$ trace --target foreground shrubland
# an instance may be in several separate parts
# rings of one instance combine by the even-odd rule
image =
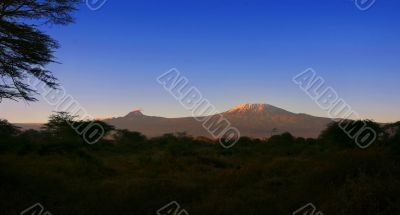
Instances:
[[[161,137],[149,139],[137,132],[123,131],[113,131],[113,138],[100,141],[93,145],[85,144],[82,140],[73,138],[61,129],[57,135],[51,135],[45,131],[19,131],[2,120],[0,148],[0,214],[17,214],[39,201],[51,214],[155,214],[158,209],[172,201],[176,201],[191,214],[291,214],[300,207],[310,202],[325,214],[400,214],[400,166],[398,144],[398,125],[393,125],[389,128],[395,132],[382,133],[376,143],[366,149],[360,149],[351,144],[334,143],[325,139],[332,136],[326,134],[317,139],[294,138],[289,134],[285,133],[266,140],[243,138],[231,149],[225,149],[212,140],[205,138],[195,138],[182,134],[168,134]]]

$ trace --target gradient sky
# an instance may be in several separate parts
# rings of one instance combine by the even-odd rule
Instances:
[[[310,67],[326,80],[353,109],[363,117],[382,122],[400,121],[400,83],[400,0],[378,0],[368,11],[360,11],[351,0],[317,1],[313,0],[237,1],[224,0],[180,1],[155,1],[109,0],[99,11],[91,11],[83,4],[75,14],[76,21],[73,25],[46,27],[46,31],[61,43],[61,48],[56,52],[57,60],[63,64],[49,65],[69,95],[73,96],[94,117],[125,115],[134,108],[141,108],[144,114],[171,117],[191,115],[155,81],[159,75],[174,67],[187,77],[218,110],[223,111],[241,103],[268,103],[291,111],[321,116],[328,115],[292,82],[292,77]],[[4,101],[0,104],[0,118],[5,118],[12,122],[45,122],[54,107],[41,100],[35,103]]]

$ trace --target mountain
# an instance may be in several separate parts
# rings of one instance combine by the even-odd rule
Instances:
[[[305,114],[296,114],[274,106],[266,104],[241,104],[227,111],[221,113],[231,124],[239,130],[242,136],[256,137],[260,138],[287,131],[298,137],[317,137],[320,133],[332,120],[328,118],[317,117]],[[197,121],[193,117],[172,118],[168,118],[145,115],[138,110],[129,113],[125,116],[103,120],[119,129],[126,129],[134,131],[138,131],[150,137],[159,136],[166,133],[185,132],[194,136],[205,136],[210,137],[211,135],[202,127],[202,123]]]
[[[13,124],[23,130],[31,130],[29,129],[36,130],[40,130],[41,128],[44,124],[38,123],[15,123]]]

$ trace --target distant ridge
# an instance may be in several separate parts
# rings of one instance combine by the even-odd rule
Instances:
[[[40,130],[41,128],[44,124],[40,123],[14,123],[14,125],[22,129],[23,130],[31,130],[29,129],[36,130]]]
[[[285,132],[289,132],[296,136],[303,137],[317,137],[320,133],[332,120],[328,118],[318,117],[305,114],[296,114],[268,104],[241,104],[221,113],[224,117],[230,121],[234,127],[238,128],[242,136],[247,136],[257,138],[267,137],[273,134]],[[103,120],[119,129],[126,129],[140,132],[150,137],[162,135],[166,133],[185,132],[194,136],[205,136],[210,137],[207,131],[202,127],[201,123],[191,117],[173,118],[168,118],[144,115],[140,110],[135,110],[122,117],[117,117]]]
[[[266,104],[241,104],[221,113],[230,123],[240,131],[241,135],[256,138],[262,138],[285,132],[289,132],[295,136],[300,137],[317,137],[325,129],[328,124],[332,122],[331,118],[318,117],[300,113],[293,113],[272,105]],[[168,133],[185,132],[190,135],[212,137],[202,126],[202,124],[191,117],[169,118],[154,116],[148,116],[142,113],[141,110],[134,110],[121,117],[106,117],[102,119],[98,119],[116,127],[118,129],[127,129],[133,131],[137,131],[142,133],[149,137],[153,137],[162,135]],[[29,124],[20,123],[15,124],[25,130],[30,129],[39,130],[43,124]]]

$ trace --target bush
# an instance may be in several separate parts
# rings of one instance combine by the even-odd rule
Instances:
[[[275,135],[269,138],[267,142],[269,144],[293,144],[295,142],[295,138],[288,132],[286,132],[280,135]]]

